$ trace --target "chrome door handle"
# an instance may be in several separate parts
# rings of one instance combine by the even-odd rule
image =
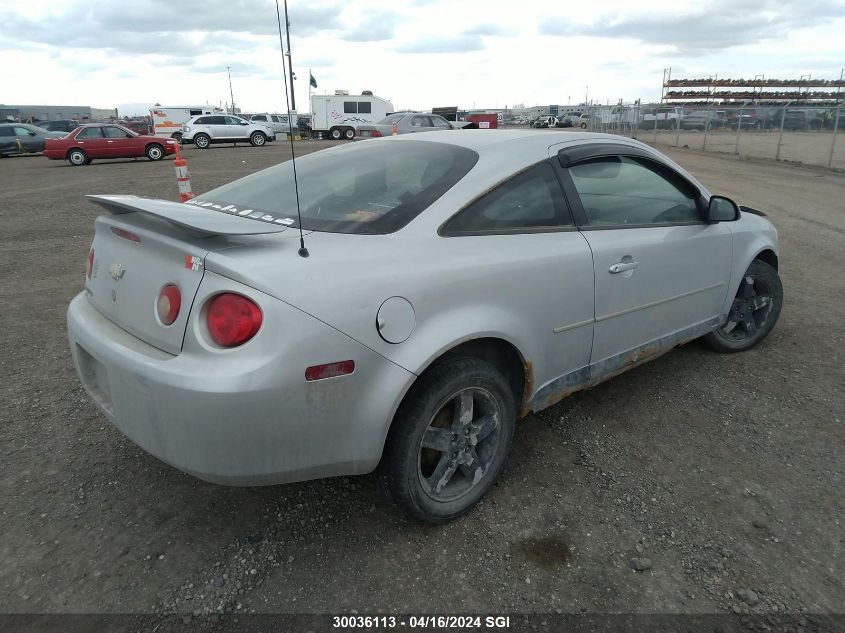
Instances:
[[[628,262],[621,262],[611,265],[609,269],[610,274],[617,274],[632,270],[638,267],[639,263],[635,261]]]

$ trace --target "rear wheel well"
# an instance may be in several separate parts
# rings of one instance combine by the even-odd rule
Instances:
[[[778,258],[776,254],[770,249],[766,249],[758,254],[754,259],[763,261],[777,271],[778,269]]]
[[[485,361],[497,369],[503,374],[511,388],[518,411],[518,417],[522,417],[527,414],[526,405],[531,395],[530,390],[532,382],[530,371],[530,364],[525,361],[517,349],[511,344],[501,339],[493,338],[480,338],[464,342],[445,352],[431,363],[425,371],[429,371],[433,367],[447,358],[466,357],[475,358]]]

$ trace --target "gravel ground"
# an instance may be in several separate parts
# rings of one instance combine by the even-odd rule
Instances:
[[[125,439],[91,404],[77,380],[67,347],[64,310],[80,289],[97,209],[83,199],[85,193],[129,193],[178,199],[171,161],[100,161],[79,169],[35,156],[1,160],[3,191],[1,248],[0,467],[0,611],[8,613],[173,613],[248,612],[329,613],[354,612],[669,613],[792,614],[806,630],[826,630],[817,614],[844,611],[843,520],[843,420],[845,281],[830,268],[842,256],[845,230],[845,176],[833,172],[670,149],[669,154],[719,192],[767,212],[781,234],[781,270],[787,299],[779,324],[762,346],[742,355],[722,356],[694,343],[520,422],[505,474],[474,512],[448,525],[430,528],[407,521],[383,500],[371,475],[263,488],[226,488],[200,482],[159,462]],[[265,148],[223,147],[185,152],[198,193],[287,158],[289,147],[277,142]],[[330,142],[298,142],[298,153],[315,151]]]

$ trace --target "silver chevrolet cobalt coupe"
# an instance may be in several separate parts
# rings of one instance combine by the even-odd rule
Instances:
[[[710,193],[698,180],[660,153],[636,141],[610,135],[480,130],[386,137],[324,150],[296,160],[301,222],[290,161],[210,191],[185,204],[131,196],[91,196],[110,213],[97,218],[84,291],[69,304],[68,327],[73,357],[84,387],[103,412],[128,437],[159,459],[199,478],[227,485],[261,485],[378,471],[392,501],[416,519],[433,523],[449,520],[469,510],[493,484],[505,464],[516,420],[698,337],[720,353],[748,350],[768,335],[777,320],[783,301],[776,230],[760,213]],[[308,251],[300,251],[300,227]]]

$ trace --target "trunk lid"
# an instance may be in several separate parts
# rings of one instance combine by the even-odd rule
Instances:
[[[174,355],[181,351],[191,307],[204,273],[204,261],[209,252],[228,248],[238,243],[249,242],[252,235],[285,231],[286,226],[229,215],[230,210],[221,212],[178,203],[125,196],[98,196],[91,199],[113,213],[96,218],[93,246],[94,256],[90,277],[86,279],[86,293],[93,306],[107,318],[123,329],[149,344]],[[177,285],[181,295],[181,306],[176,320],[170,325],[164,325],[158,317],[157,302],[162,289],[169,284]]]

